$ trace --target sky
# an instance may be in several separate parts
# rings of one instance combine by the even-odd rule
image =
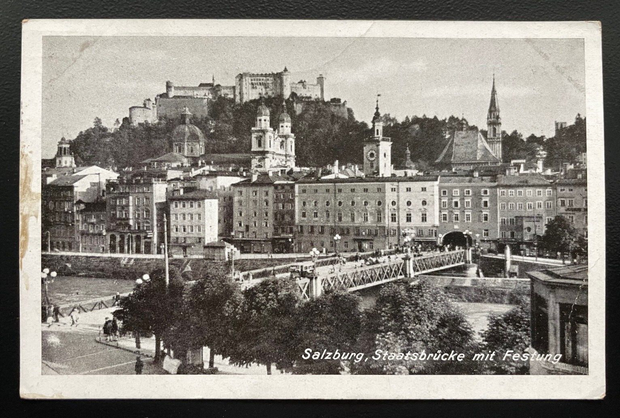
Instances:
[[[111,127],[115,121],[128,115],[128,108],[165,91],[165,82],[169,80],[180,86],[214,81],[223,85],[234,85],[234,77],[241,72],[280,72],[286,65],[294,82],[303,79],[313,83],[320,73],[326,77],[326,98],[338,97],[346,101],[358,120],[370,121],[374,112],[376,94],[380,92],[380,110],[400,120],[409,115],[446,117],[464,115],[469,122],[485,129],[493,75],[494,73],[504,131],[517,130],[527,136],[531,134],[553,136],[555,121],[572,122],[578,112],[585,116],[585,69],[583,40],[577,39],[461,39],[377,38],[172,37],[118,37],[45,37],[43,44],[42,152],[44,158],[53,156],[61,136],[71,139],[91,126],[95,117],[100,117],[105,125]]]

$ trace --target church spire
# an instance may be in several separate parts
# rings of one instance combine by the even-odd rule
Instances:
[[[499,105],[495,83],[495,74],[493,74],[493,80],[490,103],[487,118],[487,141],[494,155],[502,162],[502,140],[501,121]]]
[[[497,97],[497,93],[495,85],[495,76],[493,73],[493,81],[491,94],[491,98],[489,108],[488,117],[490,120],[493,116],[499,118],[499,111],[500,111]]]

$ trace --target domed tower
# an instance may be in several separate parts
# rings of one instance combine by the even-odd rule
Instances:
[[[277,136],[279,142],[278,157],[286,167],[291,168],[295,167],[295,137],[291,130],[291,118],[286,109],[286,102],[283,100],[282,106],[283,110],[279,117],[279,123]]]
[[[173,130],[172,135],[173,152],[180,154],[187,158],[190,161],[194,163],[198,161],[199,157],[205,153],[205,148],[206,142],[205,137],[201,130],[190,122],[191,113],[187,107],[185,107],[181,115],[182,119],[182,123]]]
[[[259,107],[258,105],[255,127],[252,128],[252,146],[251,150],[252,156],[252,169],[262,171],[269,169],[274,164],[273,157],[275,149],[275,135],[273,130],[270,125],[270,111],[264,103],[262,98]]]
[[[490,104],[487,117],[487,142],[493,153],[501,162],[502,160],[502,141],[501,122],[500,111],[495,84],[495,77],[493,74],[493,81]]]
[[[55,161],[56,167],[75,167],[75,161],[73,156],[70,150],[70,142],[63,136],[58,143],[57,149],[57,153],[55,157]]]
[[[381,115],[379,110],[378,97],[377,98],[375,112],[372,121],[372,136],[364,141],[364,172],[366,176],[390,177],[392,175],[391,152],[391,138],[383,136],[383,123],[381,120]]]

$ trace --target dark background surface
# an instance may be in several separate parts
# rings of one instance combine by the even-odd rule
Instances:
[[[362,3],[347,1],[248,0],[244,1],[122,1],[114,0],[92,1],[26,1],[4,0],[0,7],[0,134],[2,140],[0,190],[2,214],[0,248],[3,268],[0,282],[2,298],[2,332],[0,356],[6,366],[2,372],[2,399],[9,401],[11,409],[6,416],[44,415],[49,417],[89,416],[165,416],[170,417],[193,416],[286,416],[290,417],[357,416],[375,416],[544,417],[548,416],[579,417],[607,416],[618,410],[617,359],[619,353],[617,340],[618,272],[618,248],[620,224],[617,211],[620,194],[618,187],[620,92],[618,80],[620,76],[620,3],[616,0],[516,0],[494,1],[483,0],[369,1]],[[18,248],[19,146],[21,21],[26,18],[161,18],[315,19],[405,20],[542,21],[594,20],[602,22],[604,78],[607,221],[607,345],[608,381],[607,398],[603,401],[536,401],[532,402],[506,401],[479,402],[474,401],[352,402],[323,401],[319,402],[215,401],[95,401],[20,401],[18,391],[19,369],[19,281]],[[493,377],[489,376],[487,387],[490,395],[494,391]]]

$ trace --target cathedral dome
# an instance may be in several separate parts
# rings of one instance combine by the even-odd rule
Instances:
[[[183,123],[178,126],[173,130],[172,135],[172,142],[200,142],[205,140],[205,136],[199,128],[192,124],[188,123]]]

